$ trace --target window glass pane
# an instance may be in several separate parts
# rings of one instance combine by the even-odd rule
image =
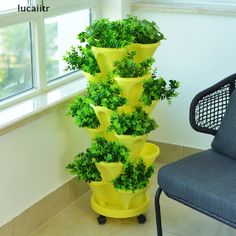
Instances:
[[[71,45],[77,45],[78,43],[77,38],[77,34],[83,30],[90,22],[90,9],[86,9],[75,12],[51,18],[46,19],[45,22],[46,58],[46,76],[48,82],[56,79],[66,74],[71,73],[67,71],[65,73],[66,64],[63,60],[63,56],[64,56],[67,50],[70,50]]]
[[[24,23],[0,29],[0,101],[6,98],[20,93],[32,88],[33,86],[32,70],[31,59],[31,46],[30,27],[30,23]]]
[[[3,11],[15,9],[19,8],[18,7],[18,3],[21,6],[27,6],[28,4],[28,0],[7,0],[9,1],[5,0],[0,0],[0,12]]]

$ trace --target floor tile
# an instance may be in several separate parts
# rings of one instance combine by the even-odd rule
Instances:
[[[73,204],[68,207],[59,214],[57,215],[46,224],[45,224],[36,231],[29,236],[79,236],[77,235],[86,236],[94,236],[96,231],[96,236],[105,236],[117,223],[117,219],[109,219],[106,225],[99,225],[97,222],[97,214],[93,212],[90,206],[90,197],[91,193],[89,192],[82,197]]]
[[[140,236],[156,236],[155,211],[154,202],[154,198],[157,187],[157,181],[156,181],[158,169],[165,164],[157,163],[155,172],[150,182],[150,187],[148,191],[150,198],[150,205],[146,213],[147,220],[145,224],[139,224],[136,217],[121,219],[107,218],[107,222],[103,225],[99,225],[96,219],[98,215],[90,208],[90,200],[91,192],[86,193],[80,198],[30,235],[31,236],[133,236],[131,235]],[[163,236],[236,236],[236,230],[229,227],[219,222],[181,204],[168,198],[163,192],[160,199],[161,205],[161,209],[163,228]]]
[[[12,227],[13,229],[12,225],[12,221],[10,221],[10,222],[0,227],[0,236],[12,236]]]

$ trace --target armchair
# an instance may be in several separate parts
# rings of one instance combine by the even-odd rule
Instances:
[[[193,129],[197,131],[215,136],[212,142],[210,149],[201,152],[187,157],[183,159],[166,165],[161,168],[158,173],[158,181],[159,187],[156,193],[155,200],[156,221],[157,229],[157,235],[162,236],[162,229],[160,207],[160,195],[163,192],[170,198],[175,200],[203,213],[220,221],[236,229],[236,88],[236,74],[233,74],[214,85],[197,94],[192,101],[190,108],[190,123]]]

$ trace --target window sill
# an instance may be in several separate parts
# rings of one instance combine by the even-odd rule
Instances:
[[[167,3],[147,2],[136,2],[132,4],[132,10],[135,11],[151,11],[166,12],[181,13],[185,13],[194,14],[192,13],[199,14],[217,15],[230,16],[236,16],[236,6],[219,4],[208,4],[188,3]]]
[[[35,118],[42,113],[59,105],[71,99],[79,93],[82,93],[86,91],[86,85],[87,81],[85,77],[81,77],[83,78],[78,79],[56,88],[52,90],[33,97],[24,101],[3,109],[0,112],[0,135],[16,128],[20,126],[25,123],[28,119]]]

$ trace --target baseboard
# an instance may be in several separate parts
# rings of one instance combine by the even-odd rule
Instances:
[[[0,236],[24,236],[28,235],[50,219],[81,196],[89,190],[88,184],[81,181],[76,180],[78,179],[73,179],[62,186],[41,200],[8,223],[0,227]],[[157,159],[158,162],[169,163],[180,159],[184,157],[201,151],[200,149],[193,148],[165,143],[159,142],[149,141],[159,146],[161,151],[159,156]]]
[[[37,229],[37,228],[43,224],[77,199],[89,190],[88,184],[82,181],[78,181],[77,179],[72,179],[72,180],[60,187],[55,191],[53,192],[16,217],[8,223],[0,227],[0,236],[26,236]]]

